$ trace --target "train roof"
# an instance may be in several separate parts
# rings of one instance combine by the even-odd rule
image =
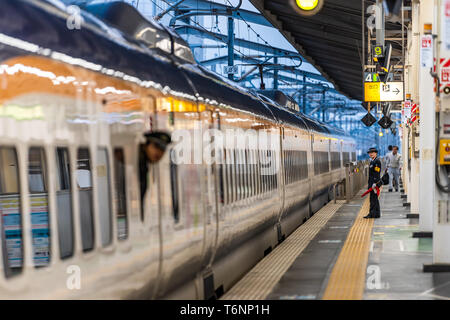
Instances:
[[[135,33],[150,26],[154,27],[162,37],[171,32],[161,27],[154,21],[146,21],[132,6],[122,3],[118,6],[96,6],[90,7],[96,16],[82,10],[83,23],[80,30],[70,30],[67,26],[67,20],[70,14],[62,2],[55,0],[3,0],[0,15],[0,29],[8,38],[3,38],[3,43],[36,54],[46,53],[50,58],[58,58],[66,62],[133,82],[145,87],[151,87],[173,96],[202,101],[219,106],[238,109],[273,121],[277,121],[324,134],[347,136],[340,129],[330,127],[300,113],[285,109],[283,105],[269,98],[263,99],[260,94],[254,94],[223,77],[213,73],[201,66],[190,63],[189,59],[176,58],[157,46],[152,47],[151,42],[136,38]],[[138,22],[129,24],[127,31],[116,29],[122,25],[116,20],[127,21],[127,19],[134,19]],[[9,50],[0,50],[0,59],[5,60],[14,54]],[[120,19],[118,8],[127,8],[126,20]],[[97,18],[103,16],[107,17],[106,21]],[[17,45],[17,40],[22,41],[21,45]],[[37,45],[39,49],[30,50]],[[181,47],[184,42],[178,41]],[[171,51],[175,49],[174,44]]]

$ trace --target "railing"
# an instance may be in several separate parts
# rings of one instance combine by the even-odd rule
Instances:
[[[368,178],[369,160],[363,160],[365,161],[354,162],[350,162],[345,164],[345,178],[334,185],[334,201],[339,200],[346,200],[347,204],[362,188],[366,188]]]

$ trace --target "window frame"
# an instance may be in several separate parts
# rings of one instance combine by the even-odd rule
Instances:
[[[75,183],[77,187],[78,199],[78,212],[80,227],[81,245],[81,249],[83,254],[87,254],[93,252],[97,248],[96,243],[98,235],[96,233],[96,220],[95,216],[96,214],[94,202],[95,201],[94,182],[94,176],[92,164],[92,154],[91,150],[89,146],[81,145],[76,145],[76,165],[74,169],[75,171],[75,179],[78,178],[77,173],[78,169],[79,155],[80,150],[84,149],[88,151],[89,159],[89,165],[91,189],[91,201],[90,205],[91,209],[91,214],[92,236],[92,248],[85,249],[83,243],[83,231],[81,215],[81,209],[80,202],[81,204],[80,191],[88,189],[79,187],[77,179]]]
[[[75,194],[74,196],[75,191],[73,187],[74,182],[76,184],[74,177],[75,171],[73,170],[74,166],[72,162],[72,155],[71,148],[66,145],[55,145],[53,149],[55,156],[55,161],[56,169],[59,170],[58,155],[58,149],[64,149],[67,151],[67,155],[69,164],[68,172],[69,176],[69,183],[70,189],[69,189],[71,200],[70,199],[71,211],[71,225],[72,251],[70,255],[62,257],[61,252],[61,245],[59,251],[59,256],[60,260],[65,260],[70,258],[74,256],[77,247],[76,243],[75,212]],[[57,208],[58,208],[57,201],[57,196],[59,191],[66,191],[64,190],[58,190],[58,184],[55,184],[55,199]],[[58,237],[58,244],[60,245],[59,227],[59,223],[60,219],[58,212],[56,215],[57,219]],[[58,179],[58,174],[56,174],[54,178]]]
[[[29,213],[30,219],[32,252],[33,260],[32,265],[36,268],[50,267],[52,263],[52,237],[54,236],[52,232],[51,218],[50,197],[50,184],[49,159],[46,149],[44,145],[31,144],[27,146],[27,164],[26,168],[27,176],[28,188],[27,192],[30,212]],[[49,254],[48,263],[45,265],[40,266],[35,264],[34,260],[33,239],[34,239],[33,234],[32,211],[31,204],[31,196],[37,194],[44,194],[47,193],[47,208],[48,230],[48,250]],[[31,191],[29,176],[30,172],[30,152],[32,149],[36,149],[40,150],[41,160],[43,183],[43,191]]]
[[[21,181],[22,175],[21,170],[22,170],[19,153],[20,149],[16,145],[12,144],[4,144],[0,145],[0,150],[5,149],[12,149],[15,157],[16,170],[17,188],[17,192],[10,192],[0,193],[0,195],[4,195],[9,196],[17,194],[18,198],[18,209],[20,220],[20,237],[21,245],[20,249],[21,255],[21,262],[20,267],[14,268],[15,270],[11,267],[9,262],[7,249],[6,238],[3,233],[3,229],[0,229],[1,235],[0,233],[1,245],[2,261],[4,273],[3,273],[5,278],[10,279],[18,276],[22,274],[24,270],[25,261],[24,250],[24,217],[23,206],[24,196],[22,190],[22,185]],[[3,227],[4,223],[2,222],[0,225]],[[3,216],[0,217],[3,221]],[[25,170],[26,173],[26,167]]]

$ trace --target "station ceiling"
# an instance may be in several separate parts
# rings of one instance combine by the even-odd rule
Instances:
[[[322,9],[318,14],[310,17],[299,16],[291,7],[288,0],[250,0],[255,7],[284,35],[291,44],[331,82],[335,85],[336,89],[352,99],[363,100],[362,75],[362,58],[361,54],[362,40],[362,2],[358,0],[326,0]]]

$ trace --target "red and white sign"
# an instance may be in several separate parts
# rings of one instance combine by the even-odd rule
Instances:
[[[421,66],[424,68],[433,68],[433,48],[432,50],[433,44],[432,35],[423,35],[421,39]]]
[[[432,48],[432,37],[427,35],[424,35],[422,38],[422,48],[425,49]]]
[[[441,72],[440,79],[440,92],[443,92],[443,88],[448,87],[450,87],[450,59],[446,59],[442,58],[440,60],[440,68]],[[436,72],[436,66],[434,66],[434,72]]]

